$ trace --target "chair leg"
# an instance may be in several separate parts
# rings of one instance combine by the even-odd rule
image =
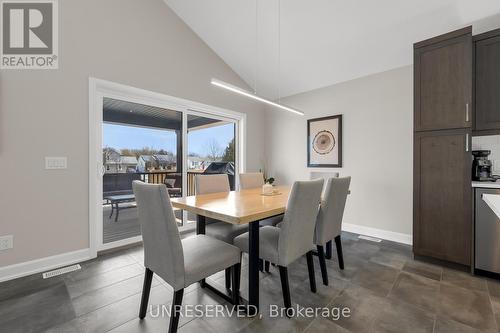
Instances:
[[[112,208],[109,218],[110,220],[112,216],[113,216],[114,210],[114,205],[115,204],[111,203],[111,208]]]
[[[181,289],[174,292],[174,294],[173,301],[171,309],[171,315],[169,327],[169,333],[176,333],[177,331],[179,320],[183,297],[184,289]]]
[[[309,251],[306,255],[309,274],[310,288],[313,293],[317,292],[316,291],[316,285],[314,268],[314,264],[312,251]]]
[[[231,267],[225,269],[225,285],[226,289],[230,289],[231,287]]]
[[[269,261],[265,261],[264,263],[265,267],[265,272],[269,273],[270,271],[270,263]]]
[[[205,283],[206,285],[205,279],[203,279],[199,281],[200,285],[200,286],[203,290],[205,287]]]
[[[141,302],[139,316],[140,319],[144,319],[146,315],[149,298],[151,286],[153,275],[153,271],[149,270],[151,269],[146,268],[145,273],[143,287]]]
[[[289,285],[288,276],[288,272],[287,267],[279,266],[278,265],[279,268],[281,283],[284,302],[284,305],[286,309],[291,308],[291,301]]]
[[[326,253],[325,258],[329,260],[333,259],[332,258],[332,242],[331,240],[326,243]]]
[[[339,235],[335,237],[335,241],[337,252],[339,264],[339,268],[343,270],[344,268],[343,251],[342,252],[341,236]]]
[[[235,306],[239,305],[239,294],[240,284],[241,264],[239,263],[232,266],[231,270],[232,276],[232,288],[233,286],[231,297],[232,295],[232,302]]]
[[[318,258],[319,260],[322,277],[323,283],[326,286],[328,286],[328,277],[326,265],[325,255],[323,246],[319,245],[317,245]]]

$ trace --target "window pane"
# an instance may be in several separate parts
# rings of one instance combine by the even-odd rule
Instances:
[[[224,173],[228,175],[231,191],[235,188],[236,153],[235,148],[235,134],[236,126],[234,122],[221,121],[221,120],[193,115],[188,115],[187,120],[188,120],[187,175],[187,195],[195,195],[194,178],[197,174],[217,174]],[[188,214],[188,223],[195,221],[196,216],[193,214]]]
[[[103,162],[105,172],[103,178],[103,242],[107,243],[140,235],[140,228],[135,201],[132,190],[132,181],[137,180],[166,186],[171,197],[177,197],[182,196],[182,113],[175,111],[123,101],[105,98],[103,114]],[[179,226],[183,225],[182,211],[176,209],[175,213]]]

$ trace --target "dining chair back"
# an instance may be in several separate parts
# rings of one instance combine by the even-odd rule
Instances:
[[[133,181],[133,189],[137,204],[140,224],[144,247],[144,265],[156,273],[176,290],[184,287],[184,261],[182,244],[179,232],[166,186],[162,184],[147,184],[140,181]]]
[[[207,194],[221,192],[229,192],[230,188],[229,179],[227,174],[201,174],[195,176],[195,191],[197,195],[202,194]]]
[[[344,211],[350,185],[351,177],[344,177],[342,178],[331,178],[326,181],[324,196],[321,201],[321,205],[316,224],[315,233],[315,244],[323,245],[335,238],[336,236],[340,235],[343,216]]]
[[[310,175],[310,180],[320,179],[324,179],[324,184],[322,193],[322,197],[324,197],[325,193],[326,185],[327,180],[331,178],[338,178],[340,174],[338,173],[340,172],[311,172]]]
[[[323,179],[307,181],[296,181],[292,187],[287,204],[279,237],[278,250],[278,254],[279,260],[278,265],[283,266],[287,266],[291,263],[311,250],[313,243],[314,230],[317,216],[319,209],[323,184]]]
[[[194,235],[181,240],[167,189],[164,184],[147,184],[140,181],[134,181],[132,185],[137,204],[144,247],[144,258],[145,274],[139,316],[140,320],[145,319],[154,272],[174,289],[173,300],[171,304],[170,321],[168,333],[173,333],[177,332],[184,290],[188,286],[199,281],[203,284],[206,278],[220,271],[224,270],[232,276],[231,300],[234,305],[239,305],[239,287],[241,254],[238,248],[216,239],[205,235]]]
[[[241,190],[253,188],[260,188],[263,184],[264,186],[264,177],[262,173],[260,172],[256,172],[252,173],[240,173],[239,176],[239,185]]]
[[[316,285],[313,260],[313,242],[314,230],[321,199],[321,193],[323,186],[324,179],[307,181],[296,181],[293,185],[290,192],[281,227],[271,226],[264,226],[260,229],[259,242],[259,255],[262,260],[278,265],[285,308],[289,309],[291,306],[291,299],[288,275],[288,266],[301,257],[306,255],[309,276],[310,288],[314,294],[316,291]],[[243,251],[248,253],[250,237],[249,233],[245,233],[235,238],[234,244]]]
[[[344,270],[344,264],[341,239],[341,230],[343,215],[350,185],[351,177],[345,177],[343,178],[329,178],[326,183],[321,202],[320,210],[316,222],[314,237],[314,244],[316,244],[318,257],[320,265],[323,283],[325,285],[329,284],[326,264],[326,259],[332,259],[332,240],[335,240],[336,247],[337,251],[339,268]]]

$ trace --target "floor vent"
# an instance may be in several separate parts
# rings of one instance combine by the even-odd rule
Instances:
[[[52,271],[46,272],[42,274],[43,278],[45,279],[60,275],[78,270],[82,269],[80,268],[82,267],[78,264],[70,266],[69,266],[58,269]]]
[[[382,241],[381,239],[368,236],[360,235],[359,234],[358,238],[361,239],[369,241],[376,242],[378,243]]]

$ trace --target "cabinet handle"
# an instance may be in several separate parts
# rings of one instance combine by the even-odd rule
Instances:
[[[469,103],[466,103],[466,108],[465,121],[468,122],[469,122],[470,117],[469,114]]]
[[[469,150],[469,135],[470,134],[466,133],[466,137],[465,150],[467,153]]]

